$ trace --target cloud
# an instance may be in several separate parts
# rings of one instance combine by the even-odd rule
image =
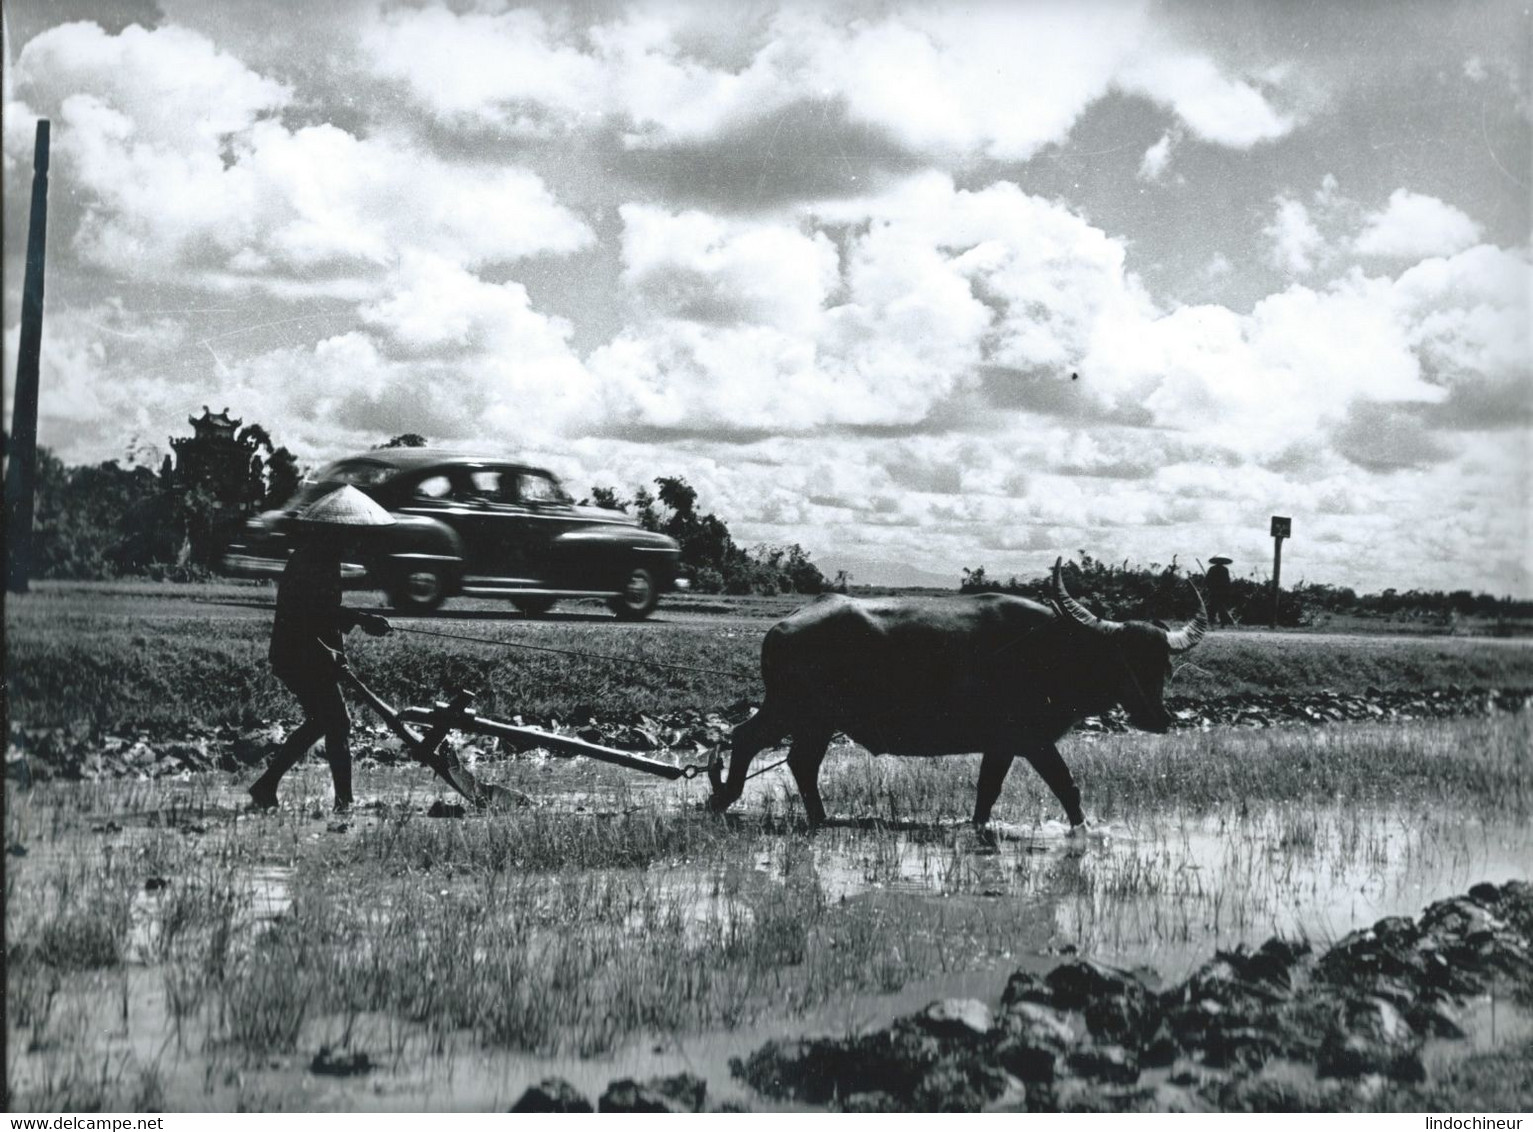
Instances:
[[[1261,92],[1243,80],[1230,78],[1206,55],[1183,52],[1171,45],[1145,51],[1129,60],[1117,76],[1117,83],[1128,92],[1141,94],[1172,109],[1193,134],[1202,140],[1237,149],[1246,149],[1258,143],[1282,137],[1292,130],[1295,120],[1276,111]]]
[[[594,352],[589,364],[607,388],[611,410],[630,427],[762,429],[910,425],[934,419],[954,398],[987,388],[986,372],[1065,376],[1116,318],[1140,318],[1150,304],[1123,266],[1123,247],[1058,205],[1031,197],[1005,181],[974,192],[959,191],[948,177],[929,173],[878,196],[820,204],[805,221],[726,220],[696,211],[672,213],[633,204],[622,209],[624,277],[637,315],[614,341]],[[1078,397],[1094,406],[1112,391],[1085,384]]]
[[[1354,248],[1360,255],[1411,259],[1453,255],[1475,245],[1480,237],[1481,227],[1458,209],[1434,197],[1411,192],[1403,188],[1394,190],[1385,209],[1366,218],[1364,229],[1355,240]]]
[[[832,242],[822,233],[805,234],[783,226],[730,221],[697,211],[673,214],[651,206],[628,204],[619,210],[624,223],[623,278],[642,311],[650,317],[671,317],[716,324],[753,323],[814,334],[829,292],[837,280],[837,256]]]
[[[29,42],[18,60],[17,86],[36,110],[59,117],[54,159],[84,206],[73,247],[85,261],[131,278],[183,278],[187,271],[202,272],[210,282],[309,293],[364,294],[404,250],[417,249],[473,266],[510,262],[536,253],[567,253],[589,244],[593,235],[580,219],[558,204],[536,176],[521,169],[445,163],[400,137],[359,138],[326,123],[289,131],[276,116],[292,102],[289,88],[253,73],[197,33],[171,27],[148,31],[133,26],[113,38],[91,23],[52,28]]]
[[[1278,197],[1276,218],[1262,230],[1272,243],[1268,256],[1269,263],[1283,273],[1293,275],[1306,274],[1314,270],[1325,243],[1324,239],[1310,217],[1308,209],[1302,202],[1291,198]]]
[[[631,150],[711,149],[725,162],[747,157],[730,142],[759,136],[762,123],[789,123],[809,112],[822,142],[849,139],[861,157],[878,161],[893,155],[860,133],[871,129],[900,151],[945,159],[982,156],[1002,161],[1026,161],[1046,145],[1064,140],[1085,109],[1116,87],[1169,107],[1201,140],[1241,148],[1282,135],[1292,127],[1249,82],[1228,76],[1207,56],[1146,33],[1151,12],[1144,3],[1083,6],[991,5],[976,10],[911,3],[892,5],[870,14],[786,6],[759,20],[726,17],[706,7],[634,8],[583,29],[562,14],[531,9],[455,12],[439,7],[385,11],[366,28],[361,42],[373,74],[401,84],[430,113],[443,122],[532,136],[553,136],[600,124],[619,130]],[[824,176],[812,160],[804,169]]]
[[[1143,154],[1137,175],[1140,179],[1153,182],[1160,179],[1169,163],[1171,150],[1175,140],[1171,132],[1167,132]]]
[[[581,49],[571,29],[556,16],[529,7],[496,12],[454,12],[443,6],[383,10],[363,27],[360,45],[376,75],[401,82],[439,118],[458,125],[492,126],[528,136],[568,129],[586,116],[605,112],[606,102],[601,61]]]
[[[1389,289],[1389,299],[1404,328],[1407,342],[1421,360],[1424,379],[1444,394],[1433,413],[1433,421],[1450,427],[1476,429],[1526,426],[1533,417],[1533,389],[1528,380],[1529,359],[1533,357],[1533,339],[1529,325],[1533,291],[1533,265],[1526,250],[1512,251],[1482,245],[1450,257],[1425,260],[1403,273]]]
[[[1451,457],[1453,451],[1435,437],[1422,420],[1419,412],[1408,406],[1359,401],[1350,407],[1346,420],[1335,432],[1336,449],[1352,463],[1369,471],[1385,472],[1434,466]]]

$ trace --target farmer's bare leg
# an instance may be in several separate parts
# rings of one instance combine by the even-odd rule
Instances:
[[[1068,767],[1053,744],[1032,748],[1025,753],[1027,758],[1063,805],[1072,826],[1081,826],[1085,820],[1081,805],[1081,794]]]
[[[788,761],[803,800],[810,826],[818,826],[824,823],[826,816],[818,786],[818,774],[832,734],[829,728],[803,726],[793,740]]]
[[[983,755],[979,773],[976,804],[973,820],[976,825],[983,825],[989,822],[993,807],[1001,792],[1005,779],[1014,760],[1014,753],[1004,750],[988,750]]]
[[[321,690],[317,690],[311,701],[304,706],[316,717],[323,728],[327,760],[331,771],[337,809],[349,808],[353,801],[351,784],[352,768],[349,746],[350,718],[338,684],[331,683]]]
[[[732,752],[726,780],[721,784],[717,784],[709,806],[716,812],[721,812],[738,800],[742,793],[750,762],[758,752],[781,741],[788,729],[773,713],[769,704],[765,704],[756,714],[736,727],[732,733]]]
[[[303,722],[289,734],[270,761],[266,770],[248,791],[253,800],[259,805],[270,807],[276,804],[277,787],[282,777],[305,756],[308,751],[324,734],[324,726],[320,721],[306,717]]]

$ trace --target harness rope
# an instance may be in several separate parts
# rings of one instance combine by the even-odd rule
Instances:
[[[659,668],[743,679],[754,679],[754,674],[739,670],[727,670],[649,660],[635,657],[624,657],[531,644],[524,641],[499,639],[398,626],[394,626],[392,631],[449,639],[488,644],[506,648],[516,648],[585,658],[606,660],[621,664],[644,665]],[[747,775],[744,782],[775,769],[788,761],[788,755],[776,762],[760,768]],[[690,780],[699,771],[708,770],[711,764],[687,764],[683,769],[691,772],[684,776]]]

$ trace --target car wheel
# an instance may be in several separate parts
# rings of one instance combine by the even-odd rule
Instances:
[[[519,611],[528,616],[537,616],[548,612],[553,606],[557,599],[553,597],[543,596],[526,596],[512,599],[512,603]]]
[[[650,571],[641,567],[635,567],[627,574],[620,592],[609,600],[609,606],[619,618],[627,620],[638,620],[646,617],[658,606],[659,590]]]
[[[392,608],[405,613],[427,613],[439,607],[448,596],[450,577],[447,568],[440,563],[420,562],[398,568],[388,594]]]

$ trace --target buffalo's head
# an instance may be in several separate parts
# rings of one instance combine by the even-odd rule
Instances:
[[[1112,688],[1113,698],[1125,708],[1134,727],[1160,734],[1168,730],[1171,720],[1163,702],[1165,684],[1171,674],[1170,657],[1193,649],[1208,630],[1207,614],[1200,593],[1193,587],[1198,600],[1198,612],[1191,622],[1175,630],[1154,623],[1109,621],[1096,616],[1069,595],[1063,584],[1061,559],[1056,561],[1053,573],[1054,602],[1060,613],[1077,632],[1089,634],[1106,669],[1098,675],[1104,688]]]

